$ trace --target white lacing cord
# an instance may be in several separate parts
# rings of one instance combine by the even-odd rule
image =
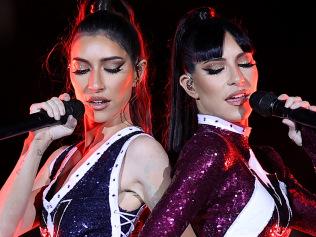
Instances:
[[[121,226],[123,226],[129,224],[131,225],[130,231],[129,232],[134,230],[135,227],[134,224],[137,215],[132,214],[124,212],[118,211],[114,211],[115,214],[117,214],[125,220],[127,221],[119,224]],[[128,233],[126,234],[121,231],[121,235],[124,237],[128,237],[128,235],[126,235],[130,233]],[[130,219],[125,216],[133,217],[133,219]]]

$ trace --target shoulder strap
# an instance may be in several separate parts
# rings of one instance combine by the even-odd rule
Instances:
[[[76,144],[72,145],[66,148],[55,160],[52,167],[50,174],[50,180],[52,180],[54,178],[62,163],[68,153],[75,145]]]

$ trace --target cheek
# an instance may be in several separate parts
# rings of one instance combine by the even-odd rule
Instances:
[[[202,106],[198,109],[202,110],[199,112],[209,113],[207,114],[217,115],[217,112],[222,109],[223,103],[223,94],[225,90],[225,86],[223,84],[221,80],[216,80],[220,78],[209,78],[208,80],[203,83],[200,84],[198,90],[197,90],[199,98],[198,103]]]
[[[247,80],[252,88],[256,88],[257,87],[258,77],[258,71],[255,67],[255,69],[246,71],[244,72],[245,74],[245,78],[247,78]]]
[[[216,100],[216,98],[219,98],[221,93],[224,91],[225,87],[223,82],[225,82],[220,78],[210,78],[206,80],[205,81],[204,79],[202,83],[200,83],[199,88],[202,94],[201,97],[212,98]]]
[[[120,98],[124,100],[124,98],[125,98],[129,99],[132,88],[133,79],[132,74],[131,75],[125,76],[121,79],[115,81],[113,89],[115,89],[112,91],[120,97]]]
[[[258,72],[256,69],[254,73],[253,71],[253,78],[252,76],[253,80],[253,85],[256,89],[257,86],[258,80]]]
[[[75,93],[77,97],[81,97],[82,94],[87,83],[84,81],[87,81],[83,78],[77,79],[79,78],[73,77],[69,78],[71,79],[71,83],[74,89]]]

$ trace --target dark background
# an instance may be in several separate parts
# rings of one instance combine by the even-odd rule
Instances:
[[[194,7],[206,5],[213,6],[224,16],[240,19],[248,30],[251,37],[256,47],[256,58],[259,70],[259,89],[292,95],[298,95],[316,105],[315,81],[316,29],[316,9],[310,0],[292,1],[294,2],[270,0],[262,1],[238,0],[232,1],[224,0],[220,1],[184,0],[132,0],[131,3],[135,10],[136,18],[141,26],[150,51],[150,86],[153,97],[153,111],[154,135],[160,141],[165,116],[164,88],[166,80],[170,40],[177,21],[186,11]],[[64,81],[62,74],[56,74],[52,78],[43,72],[41,67],[46,55],[54,45],[69,25],[75,13],[77,1],[57,0],[48,1],[40,0],[19,1],[15,0],[0,0],[0,73],[1,87],[0,92],[1,110],[1,126],[27,115],[30,104],[48,99],[53,95],[58,96],[62,91]],[[315,178],[310,161],[305,156],[298,152],[295,146],[287,137],[287,128],[276,118],[262,118],[253,113],[249,122],[253,128],[251,139],[253,143],[271,145],[283,155],[285,162],[300,182],[310,189],[316,191]],[[0,177],[0,182],[2,186],[20,155],[25,134],[17,137],[0,141],[1,158],[0,163],[1,170]],[[56,63],[56,72],[65,67]],[[295,231],[291,236],[306,236]],[[34,231],[28,236],[36,236]]]

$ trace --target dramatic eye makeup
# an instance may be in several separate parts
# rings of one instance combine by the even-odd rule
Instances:
[[[121,59],[118,59],[116,60],[105,61],[102,66],[104,70],[109,73],[114,74],[119,72],[122,71],[123,68],[122,68],[125,63],[125,61]]]
[[[208,61],[203,64],[202,69],[208,73],[208,74],[213,75],[217,74],[224,70],[225,66],[225,61],[220,59],[218,60],[214,60]]]
[[[90,67],[88,63],[81,61],[73,60],[73,61],[69,66],[70,71],[76,75],[81,75],[85,74],[90,71]]]
[[[111,57],[107,58],[100,59],[101,67],[105,72],[112,74],[118,73],[118,72],[122,71],[124,65],[126,61],[123,58],[119,57]],[[92,70],[92,68],[90,64],[87,60],[80,58],[74,58],[72,62],[69,66],[70,71],[74,74],[77,75],[82,75],[87,73]]]
[[[245,53],[241,54],[238,58],[237,61],[238,66],[244,68],[248,68],[252,67],[256,65],[256,62],[253,57],[251,53]]]
[[[210,75],[214,75],[218,74],[224,70],[226,66],[225,63],[226,63],[225,59],[221,58],[217,58],[219,59],[214,59],[207,61],[202,64],[202,69],[208,73]],[[252,55],[252,53],[241,53],[241,54],[237,56],[236,61],[237,65],[242,68],[250,68],[256,65],[256,61],[254,59]]]

